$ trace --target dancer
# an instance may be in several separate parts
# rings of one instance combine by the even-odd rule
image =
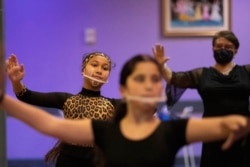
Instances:
[[[7,95],[3,99],[0,105],[8,114],[20,120],[44,134],[58,138],[68,143],[89,144],[94,144],[102,151],[105,160],[104,165],[108,167],[168,167],[173,166],[176,153],[183,145],[194,142],[200,141],[207,142],[217,140],[227,139],[222,148],[227,149],[233,141],[249,133],[249,118],[237,115],[202,119],[187,119],[162,122],[154,116],[154,114],[157,103],[163,100],[162,95],[163,86],[160,66],[151,56],[143,55],[136,55],[126,62],[122,69],[120,77],[120,91],[124,101],[117,109],[113,120],[109,121],[85,119],[78,120],[62,119],[49,114],[38,108],[14,99]]]
[[[19,64],[16,55],[12,54],[6,61],[7,71],[8,76],[12,84],[13,89],[18,99],[27,103],[40,106],[59,109],[63,111],[64,118],[69,119],[86,119],[84,118],[107,120],[111,118],[116,107],[120,100],[105,97],[101,95],[101,91],[102,85],[108,82],[108,78],[112,68],[114,66],[109,56],[100,52],[95,52],[84,55],[82,62],[82,75],[84,79],[82,90],[75,95],[63,92],[48,92],[48,93],[33,91],[27,88],[22,81],[24,77],[25,72],[23,64]],[[93,149],[93,145],[80,145],[72,143],[66,143],[58,141],[55,146],[55,147],[50,150],[45,157],[45,162],[54,162],[56,167],[91,167],[93,164],[93,157],[95,153]]]
[[[210,67],[200,67],[189,71],[177,72],[172,71],[165,63],[169,60],[169,57],[165,57],[164,52],[164,47],[158,44],[153,50],[154,55],[158,62],[162,64],[164,76],[168,86],[166,91],[169,99],[168,104],[173,106],[186,88],[196,89],[201,97],[204,109],[203,117],[222,116],[232,114],[238,114],[246,116],[250,115],[249,107],[250,85],[250,64],[246,65],[238,65],[234,62],[234,58],[239,48],[239,40],[232,31],[220,31],[215,34],[212,40],[212,44],[213,56],[216,62]],[[247,136],[237,142],[228,150],[224,152],[220,148],[221,142],[204,143],[202,147],[201,162],[201,167],[227,166],[248,167],[250,166],[250,137]]]

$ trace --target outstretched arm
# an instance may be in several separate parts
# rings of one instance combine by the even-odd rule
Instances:
[[[0,105],[8,114],[25,123],[36,130],[46,135],[54,137],[69,143],[88,144],[93,144],[93,133],[92,129],[91,120],[87,119],[81,120],[75,120],[63,119],[53,116],[49,114],[43,110],[22,102],[15,99],[7,95],[5,95]]]
[[[72,94],[64,92],[40,92],[31,90],[26,88],[23,83],[22,81],[24,77],[25,72],[23,64],[19,64],[17,57],[15,54],[11,54],[9,58],[6,61],[6,69],[9,80],[10,79],[13,89],[13,90],[16,95],[18,99],[29,104],[46,107],[53,108],[62,109],[65,102]]]
[[[155,47],[152,48],[153,53],[154,57],[157,61],[158,63],[162,65],[163,77],[165,79],[167,83],[169,83],[172,77],[172,71],[166,64],[167,61],[169,61],[170,57],[165,57],[164,48],[162,45],[158,44],[156,44]]]
[[[196,142],[198,141],[207,142],[226,139],[222,147],[222,149],[226,149],[230,147],[234,141],[238,140],[239,139],[248,134],[249,134],[250,130],[250,119],[247,117],[242,116],[238,115],[228,115],[230,116],[213,117],[209,118],[197,119],[194,118],[189,120],[186,131],[186,138],[188,143]]]

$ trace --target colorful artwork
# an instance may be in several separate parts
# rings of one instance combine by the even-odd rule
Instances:
[[[162,11],[163,17],[163,32],[165,36],[211,36],[216,32],[222,30],[230,30],[230,0],[163,0],[162,7],[163,7]]]

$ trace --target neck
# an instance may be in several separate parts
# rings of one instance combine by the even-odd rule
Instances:
[[[93,91],[100,91],[101,87],[102,86],[95,86],[97,87],[90,85],[85,84],[84,83],[83,88]]]
[[[217,63],[213,66],[216,68],[232,68],[236,65],[235,64],[232,60],[230,63],[223,65],[222,65],[218,63]]]
[[[234,62],[230,62],[230,63],[223,65],[216,63],[213,67],[220,72],[225,75],[228,75],[231,70],[235,67],[235,63]]]
[[[151,107],[144,105],[147,106],[143,108],[143,109],[139,107],[135,107],[130,105],[126,106],[128,107],[127,113],[125,117],[124,116],[124,120],[126,120],[130,122],[138,123],[147,122],[151,121],[155,119],[154,115],[155,109],[155,107]]]

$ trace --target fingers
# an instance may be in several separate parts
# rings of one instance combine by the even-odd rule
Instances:
[[[222,126],[224,126],[224,128],[225,128],[232,131],[236,131],[242,128],[245,128],[247,125],[247,118],[246,118],[242,116],[228,116],[230,117],[226,118],[227,120],[222,122]]]
[[[169,61],[170,59],[170,57],[165,57],[164,60],[163,64],[164,63],[165,63]]]
[[[167,62],[170,58],[165,56],[164,47],[162,45],[158,44],[156,44],[153,48],[152,46],[152,51],[155,59],[156,59],[158,63],[163,65],[163,64]]]
[[[223,144],[222,146],[222,150],[227,150],[229,148],[231,148],[229,147],[233,144],[235,137],[236,136],[232,133],[231,133]]]
[[[23,78],[24,74],[24,66],[22,63],[21,66],[18,62],[18,60],[15,54],[11,54],[9,58],[6,61],[6,71],[7,75],[12,82],[19,81]]]
[[[244,127],[246,128],[242,128],[237,131],[233,132],[231,132],[228,136],[226,140],[223,144],[222,146],[222,150],[228,150],[226,149],[230,148],[231,144],[232,146],[234,142],[240,139],[245,138],[243,137],[249,134],[249,132],[248,127]]]
[[[24,72],[24,65],[22,63],[20,66],[20,71],[23,72]]]
[[[10,56],[6,61],[6,65],[7,69],[10,69],[16,66],[19,66],[19,63],[17,58],[15,54],[11,54]]]
[[[152,49],[154,56],[164,56],[164,47],[162,45],[158,44],[156,44]]]

